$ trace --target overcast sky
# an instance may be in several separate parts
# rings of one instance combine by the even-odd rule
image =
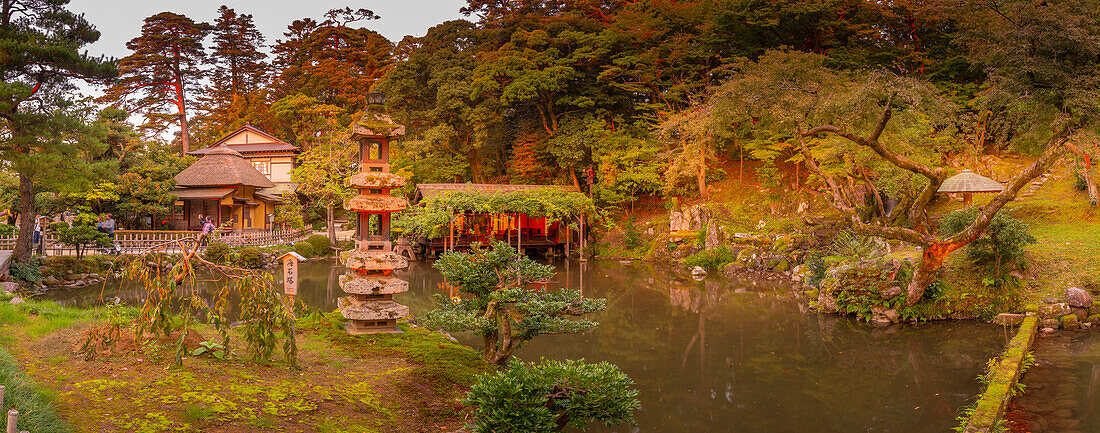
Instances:
[[[448,20],[463,18],[458,9],[466,3],[462,0],[296,0],[292,1],[280,0],[71,0],[70,10],[85,14],[86,18],[98,28],[102,34],[98,42],[87,48],[92,55],[103,54],[115,57],[123,57],[129,54],[124,43],[140,34],[144,18],[166,10],[183,14],[197,21],[213,22],[216,18],[218,8],[224,4],[243,14],[252,14],[255,23],[270,45],[283,38],[283,33],[293,20],[310,17],[320,21],[327,10],[348,6],[354,9],[367,8],[381,16],[380,20],[371,21],[363,24],[395,42],[407,35],[423,36],[430,27]]]

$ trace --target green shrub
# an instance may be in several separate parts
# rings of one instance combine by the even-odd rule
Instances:
[[[511,432],[550,433],[561,431],[566,426],[576,429],[587,429],[594,420],[608,426],[634,422],[634,411],[640,407],[633,381],[616,366],[606,362],[588,364],[580,360],[546,361],[538,365],[531,363],[513,363],[507,371],[480,375],[466,397],[465,403],[476,407],[474,429],[478,433]],[[559,419],[568,421],[565,426],[558,426]]]
[[[19,281],[31,283],[37,283],[41,281],[42,277],[39,266],[42,264],[38,257],[32,257],[28,263],[21,263],[13,261],[10,265],[9,270],[10,275],[15,281]]]
[[[238,266],[250,269],[258,269],[263,267],[264,263],[264,257],[263,252],[256,248],[251,247],[247,248],[244,248],[239,251],[236,262]]]
[[[879,258],[886,254],[886,244],[882,239],[858,234],[852,231],[841,231],[834,239],[833,243],[829,248],[831,253],[838,256],[842,256],[850,260],[861,261]]]
[[[995,215],[985,232],[976,240],[967,245],[967,253],[969,258],[978,264],[992,267],[999,276],[1013,269],[1024,265],[1025,247],[1038,242],[1031,234],[1027,224],[1010,216],[1009,212],[1002,210]],[[954,211],[944,216],[939,227],[941,233],[949,236],[959,233],[975,221],[979,212],[978,206]]]
[[[7,224],[0,224],[0,236],[8,237],[12,237],[16,235],[17,231],[17,227],[13,225]]]
[[[632,215],[628,221],[624,225],[624,239],[623,244],[626,249],[631,250],[637,249],[643,246],[644,244],[641,238],[641,234],[637,227],[636,217]]]
[[[208,245],[204,254],[204,258],[210,262],[219,263],[226,263],[228,257],[231,251],[229,246],[222,242],[213,242]]]
[[[70,431],[68,426],[60,420],[48,399],[49,395],[45,390],[40,388],[20,370],[16,361],[6,350],[0,348],[0,383],[5,385],[4,405],[6,410],[15,409],[20,413],[17,431],[29,431],[37,433],[60,433]]]
[[[314,252],[312,244],[308,242],[298,242],[294,244],[294,251],[306,258],[314,257]]]
[[[691,267],[698,266],[708,270],[722,269],[726,264],[736,261],[737,253],[728,246],[723,245],[708,250],[704,250],[691,255],[684,259],[684,264]]]
[[[320,256],[330,254],[332,244],[329,238],[325,235],[315,234],[308,237],[305,241],[312,245],[314,254]]]

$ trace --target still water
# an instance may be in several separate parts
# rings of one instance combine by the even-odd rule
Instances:
[[[792,297],[785,284],[751,279],[731,279],[714,276],[698,282],[659,266],[596,260],[585,265],[559,262],[555,286],[581,289],[586,296],[608,298],[608,309],[593,316],[602,324],[590,334],[539,336],[517,353],[522,360],[579,359],[614,362],[637,382],[642,406],[635,426],[596,428],[591,431],[664,433],[683,432],[945,432],[955,425],[955,410],[973,401],[980,387],[975,379],[988,359],[1001,352],[1008,336],[1003,328],[976,322],[949,322],[876,328],[849,318],[811,313]],[[329,261],[302,263],[299,296],[305,303],[331,311],[342,294],[336,282],[344,269]],[[431,308],[433,294],[451,295],[438,272],[427,263],[415,263],[397,275],[410,281],[410,292],[396,297],[416,314]],[[64,303],[88,305],[116,296],[136,301],[136,292],[115,287],[53,292],[50,296]],[[476,347],[478,339],[459,335],[462,342]]]

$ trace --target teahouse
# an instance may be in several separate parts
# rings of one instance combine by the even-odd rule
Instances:
[[[296,185],[291,182],[291,171],[294,166],[295,159],[300,150],[297,146],[285,142],[250,124],[246,124],[216,141],[210,146],[192,151],[187,154],[200,157],[213,150],[225,146],[241,154],[254,168],[273,182],[276,186],[260,190],[261,193],[272,196],[277,196],[296,189]]]
[[[193,164],[175,176],[177,188],[173,193],[177,197],[170,225],[176,230],[200,230],[203,224],[199,220],[200,215],[212,217],[215,225],[221,227],[228,222],[231,229],[240,231],[273,229],[273,218],[278,197],[257,192],[263,189],[276,187],[274,183],[261,173],[238,152],[223,144],[207,151]]]

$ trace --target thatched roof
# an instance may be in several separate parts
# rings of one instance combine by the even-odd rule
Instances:
[[[260,188],[269,188],[277,186],[260,172],[239,153],[223,145],[210,150],[190,166],[175,176],[177,186],[188,188],[242,185]]]
[[[417,191],[418,200],[428,199],[446,193],[456,191],[461,191],[471,193],[483,193],[508,192],[530,190],[536,190],[549,188],[554,189],[560,189],[564,192],[579,192],[579,189],[572,185],[526,185],[492,184],[452,183],[438,183],[436,184],[417,184]]]
[[[945,180],[937,192],[942,193],[968,193],[999,192],[1004,190],[1004,186],[996,181],[972,172],[971,170],[965,169],[962,172]]]

